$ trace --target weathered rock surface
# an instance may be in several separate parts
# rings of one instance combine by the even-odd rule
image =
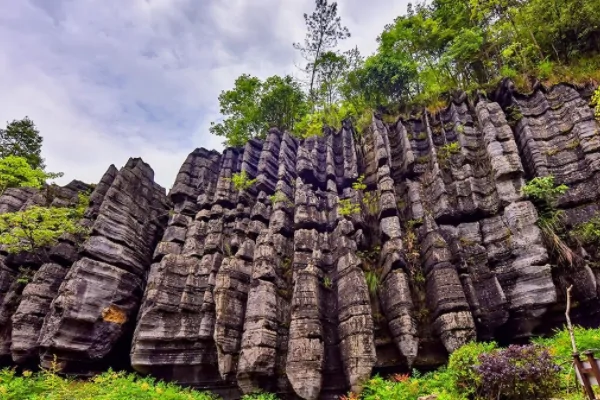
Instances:
[[[136,158],[119,171],[111,167],[95,190],[83,223],[92,228],[91,236],[82,245],[65,236],[42,264],[3,255],[0,264],[0,356],[22,365],[41,361],[44,366],[55,356],[67,372],[87,373],[122,363],[142,373],[219,392],[229,398],[260,390],[274,391],[287,398],[331,399],[350,390],[359,390],[372,373],[438,365],[453,351],[471,339],[513,341],[548,332],[562,323],[565,286],[573,283],[577,305],[572,314],[577,323],[599,326],[599,275],[587,264],[600,256],[594,251],[568,271],[560,269],[537,224],[538,210],[520,193],[524,183],[533,177],[551,175],[571,188],[559,201],[569,227],[588,219],[600,210],[599,128],[584,92],[572,86],[539,87],[530,95],[517,94],[508,81],[489,99],[457,95],[441,112],[416,114],[389,124],[374,116],[371,126],[359,136],[347,121],[339,131],[325,130],[325,135],[301,140],[272,128],[263,140],[253,139],[242,148],[230,148],[221,153],[198,148],[186,158],[168,198],[154,181],[151,168]],[[0,196],[0,213],[13,211],[44,200],[33,190],[12,188]],[[241,171],[256,182],[248,188],[235,187],[232,177]],[[30,282],[18,279],[18,266],[31,265],[36,271]],[[341,205],[349,201],[363,206],[359,212],[350,212]],[[75,183],[63,190],[73,195],[83,188]],[[363,175],[365,190],[353,185]]]

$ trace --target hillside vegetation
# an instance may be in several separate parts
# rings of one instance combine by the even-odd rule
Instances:
[[[337,13],[337,4],[322,0],[316,0],[315,12],[304,15],[307,27],[306,41],[294,45],[307,61],[299,73],[300,78],[274,76],[263,81],[247,74],[240,76],[232,89],[223,91],[219,98],[223,120],[212,124],[211,133],[224,137],[226,145],[240,146],[253,137],[263,137],[270,125],[289,130],[299,137],[321,134],[324,125],[339,127],[342,119],[351,118],[360,131],[370,124],[370,115],[375,109],[394,115],[418,105],[435,111],[445,105],[448,93],[459,89],[468,91],[493,89],[503,77],[511,78],[521,91],[528,91],[536,78],[549,85],[563,81],[577,83],[597,83],[600,79],[600,8],[595,0],[436,0],[409,4],[407,13],[382,28],[376,53],[364,58],[358,48],[343,52],[339,50],[339,42],[351,37]]]

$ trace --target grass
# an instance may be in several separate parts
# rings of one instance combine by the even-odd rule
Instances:
[[[120,372],[108,371],[89,380],[75,380],[57,375],[56,370],[45,370],[34,374],[29,371],[25,371],[19,376],[11,369],[2,369],[0,373],[0,398],[4,400],[121,400],[129,399],[144,400],[216,400],[220,397],[210,393],[195,391],[177,386],[175,384],[158,381],[150,377],[140,377],[136,375]]]

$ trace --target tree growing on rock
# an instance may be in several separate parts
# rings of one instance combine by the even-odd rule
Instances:
[[[294,43],[294,48],[300,51],[302,55],[308,62],[304,70],[310,75],[309,94],[311,100],[315,100],[316,94],[314,89],[320,60],[323,53],[333,49],[337,46],[339,40],[343,40],[351,36],[347,27],[341,25],[341,19],[338,15],[337,2],[333,2],[329,5],[327,0],[315,0],[316,5],[315,10],[311,15],[305,13],[304,16],[307,28],[307,34],[304,43]]]
[[[41,156],[41,148],[43,139],[40,134],[33,121],[27,117],[20,120],[14,120],[6,125],[6,129],[0,129],[0,157],[3,158],[10,156],[23,157],[33,169],[44,169],[45,167],[43,158]]]
[[[295,124],[306,112],[306,104],[305,97],[298,83],[290,76],[273,76],[268,78],[263,82],[259,78],[244,74],[237,78],[233,89],[222,92],[219,97],[220,111],[225,117],[220,123],[211,122],[210,133],[226,138],[224,144],[228,146],[242,146],[253,137],[263,138],[269,127],[275,126],[281,128],[293,129]]]

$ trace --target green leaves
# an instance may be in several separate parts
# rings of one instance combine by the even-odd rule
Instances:
[[[0,370],[0,397],[4,400],[20,400],[24,399],[37,400],[122,400],[126,399],[147,400],[161,399],[166,400],[217,400],[221,398],[208,392],[202,392],[180,387],[172,383],[166,383],[150,377],[144,377],[110,370],[89,380],[76,380],[59,376],[58,374],[60,367],[55,370],[49,369],[34,374],[30,371],[24,371],[22,376],[16,375],[15,370],[9,369]]]
[[[598,88],[597,88],[592,97],[592,105],[594,106],[595,112],[595,116],[598,121],[600,121],[600,87]]]
[[[554,181],[554,176],[547,176],[545,177],[537,177],[528,182],[522,189],[523,193],[527,196],[533,199],[544,203],[549,207],[554,207],[556,202],[560,196],[566,193],[569,187],[563,184],[557,186]]]
[[[0,214],[0,244],[4,246],[9,253],[17,253],[23,251],[33,251],[37,249],[51,246],[57,243],[58,238],[65,233],[83,235],[88,231],[77,223],[83,216],[90,199],[85,195],[80,195],[78,204],[73,207],[48,207],[34,206],[22,211]]]
[[[239,191],[242,190],[247,190],[253,186],[257,181],[257,179],[250,179],[246,172],[247,171],[241,171],[243,172],[233,174],[232,178],[231,178],[234,185],[235,189]]]
[[[219,98],[221,113],[226,117],[220,123],[212,122],[210,132],[214,134],[225,138],[224,145],[237,147],[245,145],[248,140],[255,137],[263,138],[270,127],[275,126],[283,129],[287,128],[292,129],[297,121],[299,121],[306,112],[307,108],[304,95],[298,83],[290,76],[281,77],[273,76],[264,81],[244,73],[236,80],[234,89],[222,92]]]
[[[56,178],[62,176],[62,173],[48,173],[39,168],[32,168],[26,158],[10,155],[0,159],[0,196],[7,188],[18,187],[29,187],[38,188],[42,187],[46,180]]]
[[[32,169],[44,169],[43,159],[41,157],[41,151],[42,139],[32,120],[27,117],[21,120],[14,120],[7,125],[6,129],[0,129],[0,158],[4,158],[9,156],[22,157],[25,159]]]

